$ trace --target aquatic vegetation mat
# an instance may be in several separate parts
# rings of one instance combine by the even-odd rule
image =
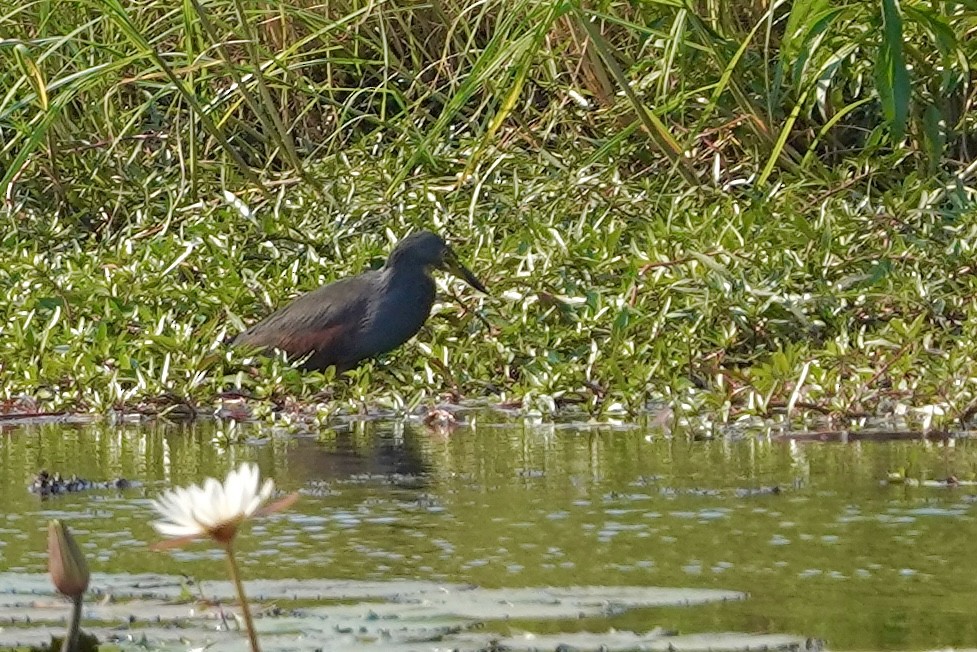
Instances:
[[[718,632],[681,635],[651,622],[645,632],[603,631],[553,633],[551,624],[541,635],[529,631],[529,622],[586,620],[597,627],[601,618],[640,608],[702,605],[748,598],[744,593],[714,589],[588,586],[553,588],[484,589],[465,585],[403,580],[387,581],[259,580],[248,582],[264,650],[355,649],[369,652],[506,649],[513,650],[555,649],[561,646],[579,650],[709,650],[786,649],[807,643],[805,638],[787,635]],[[204,645],[210,650],[239,650],[245,641],[238,625],[231,583],[220,581],[191,584],[184,578],[159,575],[95,574],[85,608],[83,629],[125,649],[181,650]],[[46,576],[34,574],[0,573],[0,620],[8,624],[0,633],[0,646],[40,644],[60,628],[68,606],[54,596]],[[506,623],[515,619],[522,625],[517,629]]]

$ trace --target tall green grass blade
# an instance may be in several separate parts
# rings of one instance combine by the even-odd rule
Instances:
[[[197,99],[155,49],[143,36],[131,20],[125,7],[117,0],[100,0],[109,11],[115,25],[119,27],[133,45],[137,48],[157,66],[195,113],[209,135],[219,142],[221,146],[231,157],[239,171],[260,191],[270,197],[268,191],[238,151],[228,140],[222,130],[218,128]]]
[[[263,126],[262,134],[274,140],[278,150],[283,152],[293,170],[302,175],[303,169],[290,133],[283,124],[266,83],[264,69],[256,48],[257,35],[250,29],[247,15],[239,2],[233,2],[240,27],[244,32],[243,37],[234,40],[243,43],[249,59],[249,78],[254,80],[259,92],[259,98],[254,97],[248,84],[238,70],[240,63],[235,60],[228,51],[227,44],[219,35],[205,8],[200,4],[199,0],[191,0],[193,7],[201,26],[211,43],[215,44],[225,64],[225,68],[233,83],[233,87],[251,112]]]
[[[759,109],[745,85],[744,81],[733,76],[728,79],[728,89],[740,114],[746,117],[744,124],[758,137],[762,150],[766,153],[776,148],[781,156],[781,163],[786,169],[795,170],[800,156],[784,142],[778,149],[772,134],[772,125],[762,118],[763,111]],[[728,69],[729,63],[721,50],[725,44],[697,15],[691,15],[690,24],[698,38],[717,66],[724,70]]]
[[[265,130],[276,137],[279,148],[283,150],[294,171],[300,175],[304,175],[304,169],[298,155],[290,132],[285,128],[277,107],[271,96],[265,77],[264,68],[259,56],[257,47],[258,37],[251,27],[250,21],[241,0],[234,0],[233,4],[239,21],[240,28],[244,34],[244,43],[251,65],[251,70],[258,88],[259,94],[261,99],[260,104],[262,110],[258,113],[265,121],[270,120],[272,124],[272,129]],[[245,86],[238,86],[239,90],[243,93],[247,92]],[[194,0],[196,7],[200,8],[198,0]]]
[[[575,4],[574,10],[612,75],[631,104],[646,132],[659,149],[670,161],[689,184],[695,186],[700,184],[689,163],[685,158],[682,148],[661,120],[641,102],[619,65],[609,45],[582,8]]]
[[[500,16],[493,35],[470,63],[470,71],[459,79],[452,95],[446,99],[438,117],[427,128],[424,134],[420,134],[409,121],[407,127],[413,150],[404,164],[392,179],[389,188],[396,189],[412,173],[417,165],[430,159],[435,143],[439,142],[450,125],[466,114],[466,107],[474,116],[481,112],[488,102],[484,102],[473,110],[470,104],[480,93],[497,86],[500,78],[512,82],[511,66],[515,62],[522,61],[534,43],[539,12],[525,16],[515,12],[507,12]],[[545,7],[542,13],[549,14],[553,8]]]
[[[946,124],[943,116],[938,108],[931,104],[925,108],[922,122],[923,126],[922,132],[925,150],[928,157],[927,166],[930,174],[935,174],[938,170],[946,143]]]
[[[841,123],[843,119],[860,108],[874,101],[873,97],[866,97],[854,102],[850,103],[839,110],[823,125],[815,139],[813,140],[801,162],[801,167],[805,169],[812,165],[818,154],[818,147],[832,129],[836,126]]]
[[[549,9],[538,22],[533,33],[513,65],[508,89],[501,103],[468,163],[463,176],[467,178],[475,168],[482,155],[494,138],[516,105],[518,101],[544,38],[554,23],[564,11],[562,3],[558,2],[552,2]]]
[[[729,87],[735,70],[747,50],[760,27],[767,22],[766,14],[761,20],[757,22],[743,39],[738,49],[726,64],[725,68],[713,89],[710,99],[696,124],[690,131],[690,138],[687,147],[697,138],[713,114],[720,106],[720,98]]]
[[[9,184],[20,175],[27,162],[39,145],[47,139],[49,130],[58,118],[63,106],[62,102],[56,100],[49,106],[47,110],[38,114],[38,118],[32,121],[30,130],[26,139],[21,141],[21,145],[17,153],[4,170],[4,174],[0,179],[0,196],[7,197],[9,193]]]
[[[666,42],[665,51],[661,67],[661,74],[658,89],[658,96],[659,100],[665,99],[672,88],[673,72],[676,66],[676,60],[680,49],[684,41],[684,36],[686,29],[688,10],[683,7],[677,11],[669,31],[669,38]]]
[[[39,67],[35,61],[31,58],[28,48],[22,44],[17,44],[14,48],[15,57],[18,64],[21,68],[26,78],[30,81],[38,100],[40,110],[44,111],[48,109],[49,105],[49,101],[47,89],[47,84]]]
[[[904,56],[903,25],[898,0],[882,0],[883,37],[880,49],[880,54],[876,67],[876,75],[877,87],[893,143],[898,144],[904,138],[907,122],[910,97],[910,79]]]
[[[776,141],[767,158],[767,162],[757,179],[757,185],[761,186],[765,185],[774,169],[786,143],[793,131],[793,126],[797,120],[803,107],[810,90],[808,89],[803,92],[795,104],[790,114],[783,125]]]

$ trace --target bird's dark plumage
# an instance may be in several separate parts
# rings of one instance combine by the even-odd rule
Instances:
[[[416,334],[428,317],[435,299],[435,285],[431,272],[436,268],[453,272],[477,289],[486,293],[484,286],[460,263],[451,249],[434,233],[424,231],[405,237],[394,249],[383,267],[332,283],[301,296],[236,337],[233,344],[258,348],[283,350],[293,359],[309,356],[302,366],[307,369],[324,369],[333,365],[340,372],[354,367],[363,360],[394,349]]]

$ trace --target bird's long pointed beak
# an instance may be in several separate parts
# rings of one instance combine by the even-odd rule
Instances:
[[[461,278],[474,288],[486,294],[489,294],[487,289],[474,275],[467,267],[460,262],[453,250],[448,247],[445,252],[442,264],[443,269]]]

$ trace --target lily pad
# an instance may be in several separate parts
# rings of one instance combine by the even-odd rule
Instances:
[[[493,589],[418,581],[365,582],[314,580],[259,580],[247,583],[263,649],[280,652],[321,648],[384,652],[459,650],[481,650],[501,644],[514,650],[557,649],[644,649],[733,650],[794,644],[803,639],[788,637],[768,639],[735,634],[698,635],[706,638],[669,636],[660,629],[644,634],[625,632],[554,634],[540,637],[529,634],[505,638],[492,630],[491,623],[516,618],[522,620],[572,620],[607,616],[640,607],[693,605],[746,598],[744,593],[711,589],[586,586],[577,587]],[[209,650],[240,650],[244,636],[229,582],[202,582],[198,587],[174,576],[95,574],[84,610],[84,630],[125,649],[187,650],[187,646],[207,646]],[[70,607],[53,593],[46,576],[0,573],[0,617],[10,625],[0,632],[0,646],[37,644],[48,640],[52,630],[62,628]]]

